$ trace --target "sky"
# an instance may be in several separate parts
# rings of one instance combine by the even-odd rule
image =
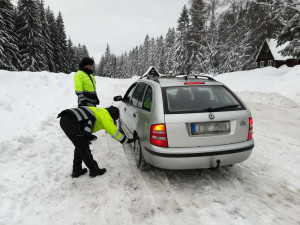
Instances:
[[[64,21],[66,33],[68,37],[70,36],[74,45],[82,44],[87,46],[90,55],[94,57],[97,63],[104,52],[108,43],[112,53],[119,54],[130,50],[137,45],[142,44],[147,33],[151,37],[157,37],[161,35],[165,36],[169,27],[176,27],[178,19],[184,5],[188,4],[189,0],[84,0],[44,0],[46,8],[49,5],[57,17],[59,11],[61,11]],[[11,1],[16,5],[18,0]]]

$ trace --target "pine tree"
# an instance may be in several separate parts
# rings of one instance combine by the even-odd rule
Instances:
[[[178,20],[177,32],[175,46],[175,62],[174,69],[176,74],[189,74],[190,70],[189,65],[190,50],[188,45],[188,41],[189,21],[189,17],[187,8],[184,6],[179,19]]]
[[[288,23],[280,34],[278,38],[278,45],[281,45],[288,41],[290,41],[289,45],[286,47],[282,53],[284,55],[292,56],[297,59],[300,60],[300,13],[296,13],[294,17]]]
[[[17,46],[16,35],[14,31],[15,30],[14,19],[14,8],[12,4],[11,4],[9,0],[1,0],[0,3],[0,69],[9,70],[17,70],[18,68],[19,61],[18,60],[17,54],[19,50]]]
[[[141,57],[140,63],[141,67],[140,69],[143,71],[146,71],[150,65],[151,62],[149,62],[149,58],[150,44],[150,38],[148,34],[147,34],[145,38],[144,43],[142,46],[142,51],[139,53],[141,53],[140,57]]]
[[[164,40],[163,36],[160,36],[156,41],[156,48],[155,52],[156,52],[155,62],[155,66],[157,69],[159,73],[165,73],[165,57],[164,59],[165,51]]]
[[[57,40],[58,35],[58,31],[54,15],[50,8],[48,7],[46,11],[46,17],[49,28],[49,37],[50,43],[48,44],[52,46],[52,59],[48,65],[49,65],[49,71],[52,72],[59,72],[59,64],[57,64],[57,60],[56,60],[58,57],[57,44],[58,38]]]
[[[68,39],[67,48],[67,60],[68,64],[67,69],[67,73],[75,72],[78,68],[78,62],[76,56],[76,48],[74,47],[72,42],[70,38]]]
[[[154,38],[151,38],[149,42],[148,54],[147,59],[148,57],[148,64],[145,66],[148,68],[151,66],[155,66],[156,68],[156,61],[155,63],[157,56],[156,47],[156,43]]]
[[[281,16],[282,20],[286,22],[283,29],[277,38],[278,40],[278,44],[279,46],[289,41],[291,42],[287,45],[287,46],[282,53],[283,55],[292,56],[297,59],[300,60],[300,7],[299,2],[297,6],[296,4],[296,0],[291,1],[286,1],[280,0],[279,7],[279,15]]]
[[[165,65],[164,72],[167,73],[172,72],[172,70],[174,66],[174,60],[173,62],[174,57],[175,47],[175,43],[176,33],[174,28],[169,28],[167,35],[166,33],[165,44],[164,61]]]
[[[83,57],[89,57],[89,53],[86,46],[84,45],[82,45],[82,53]]]
[[[102,64],[103,68],[103,76],[106,77],[110,77],[111,69],[111,54],[109,44],[107,44],[107,45],[104,56],[104,60]]]
[[[56,20],[57,32],[58,30],[57,35],[58,35],[56,39],[57,39],[56,47],[55,48],[58,54],[56,55],[58,56],[55,60],[55,61],[58,66],[58,72],[66,72],[68,63],[67,62],[67,43],[64,25],[63,19],[60,11],[59,14]]]
[[[218,49],[220,46],[219,41],[220,41],[217,34],[217,23],[218,17],[217,12],[219,7],[221,3],[220,0],[211,0],[207,5],[208,19],[207,21],[208,25],[206,29],[205,40],[206,45],[204,55],[206,56],[206,60],[205,61],[209,64],[207,65],[206,66],[206,70],[211,71],[209,72],[215,71],[216,68],[218,64],[217,60],[218,56]]]
[[[42,27],[42,39],[43,53],[45,56],[45,61],[43,62],[45,66],[44,69],[49,71],[53,71],[54,70],[53,59],[53,48],[52,43],[50,39],[50,31],[48,22],[46,16],[46,14],[44,6],[44,0],[39,1],[40,19]]]
[[[34,0],[18,0],[18,15],[16,21],[16,28],[18,35],[18,46],[20,51],[21,63],[22,70],[35,71],[39,71],[44,70],[45,66],[43,62],[45,62],[44,47],[42,46],[43,42],[42,29],[40,18],[40,14],[37,2]]]
[[[103,72],[104,64],[104,59],[105,61],[104,55],[102,55],[98,65],[97,64],[96,71],[96,75],[99,76],[104,76]]]
[[[191,6],[189,13],[190,13],[191,20],[191,24],[189,28],[189,38],[188,43],[191,50],[191,55],[189,59],[189,64],[191,68],[192,73],[196,74],[207,70],[207,66],[205,62],[205,52],[209,52],[205,49],[205,45],[207,47],[209,43],[207,39],[209,38],[205,36],[205,24],[207,15],[206,11],[206,7],[203,1],[204,0],[193,0]],[[211,28],[213,25],[213,23],[211,23]]]
[[[257,27],[251,28],[248,21],[249,20],[248,10],[247,6],[243,7],[240,5],[232,4],[230,8],[220,19],[219,29],[218,31],[220,43],[220,47],[218,50],[217,58],[219,62],[218,67],[220,72],[229,72],[237,70],[241,70],[250,65],[251,65],[251,60],[254,60],[248,55],[254,54],[252,42],[251,40],[256,31]]]

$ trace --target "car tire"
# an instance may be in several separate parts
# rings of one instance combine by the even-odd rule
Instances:
[[[121,121],[119,118],[118,125],[119,132],[120,132],[124,134],[124,132],[121,126]]]
[[[140,143],[139,138],[137,138],[134,143],[134,149],[136,164],[139,169],[143,171],[150,170],[152,168],[151,165],[146,162],[143,155]]]

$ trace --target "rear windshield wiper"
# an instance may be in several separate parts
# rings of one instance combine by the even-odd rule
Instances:
[[[230,105],[224,106],[213,108],[210,107],[208,108],[207,109],[208,112],[217,111],[224,109],[231,108],[235,108],[241,106],[238,104],[234,104]]]

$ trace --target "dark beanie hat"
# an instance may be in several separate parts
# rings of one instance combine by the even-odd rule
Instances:
[[[88,57],[84,57],[81,61],[79,65],[80,68],[82,68],[87,65],[93,65],[94,64],[94,60]]]
[[[109,113],[113,119],[114,120],[118,120],[119,118],[119,109],[118,108],[114,106],[109,106],[111,107],[105,109],[109,112]]]

